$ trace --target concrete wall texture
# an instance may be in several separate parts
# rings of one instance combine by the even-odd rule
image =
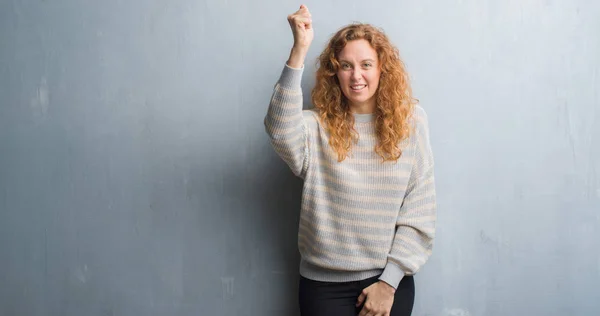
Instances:
[[[87,315],[297,315],[297,255],[296,240],[301,184],[270,148],[262,122],[272,90],[293,43],[286,17],[301,5],[290,1],[144,1],[2,0],[0,4],[0,315]],[[307,62],[303,86],[307,95],[314,84],[314,61],[328,38],[342,25],[358,20],[382,27],[399,48],[411,74],[415,95],[429,114],[439,196],[438,231],[433,257],[416,277],[416,303],[413,316],[600,315],[600,2],[590,0],[452,1],[311,1],[306,2],[314,17],[315,37]]]

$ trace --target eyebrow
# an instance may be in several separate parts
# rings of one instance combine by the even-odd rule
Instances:
[[[359,62],[365,62],[369,61],[371,62],[375,62],[375,60],[368,58],[369,59],[365,59]],[[350,62],[344,59],[340,59],[340,62],[343,62],[350,63]]]

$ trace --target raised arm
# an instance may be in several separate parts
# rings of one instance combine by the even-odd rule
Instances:
[[[301,86],[301,80],[304,67],[304,61],[314,35],[310,13],[303,4],[299,10],[287,17],[294,36],[294,43],[288,60],[282,71],[281,75],[274,88],[267,113],[264,120],[266,131],[276,152],[288,165],[295,175],[302,177],[308,165],[308,145],[309,134],[304,121],[302,109],[303,101]]]

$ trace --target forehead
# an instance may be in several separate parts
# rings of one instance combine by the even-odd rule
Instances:
[[[377,60],[377,53],[369,43],[369,42],[363,39],[358,40],[349,41],[339,54],[338,58],[342,60],[363,60],[368,59]]]

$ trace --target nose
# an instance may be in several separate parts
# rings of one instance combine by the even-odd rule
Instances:
[[[352,78],[356,83],[356,81],[360,81],[360,80],[362,76],[362,75],[359,69],[355,69],[352,74]]]

